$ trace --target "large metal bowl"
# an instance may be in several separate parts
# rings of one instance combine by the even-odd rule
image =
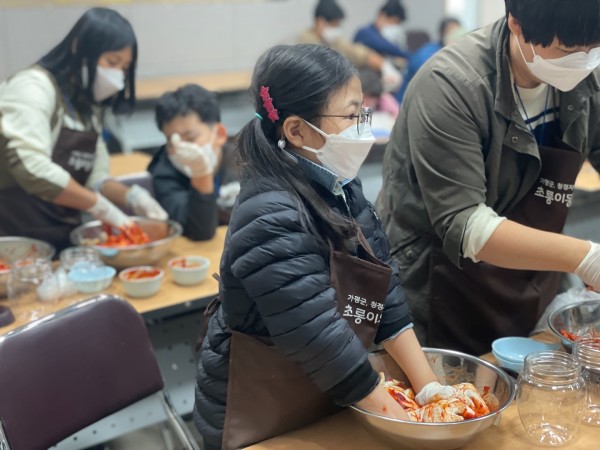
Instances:
[[[471,382],[481,391],[487,385],[499,401],[499,410],[480,418],[448,423],[422,423],[390,418],[365,411],[355,406],[351,406],[352,413],[371,434],[394,447],[421,449],[434,449],[438,450],[453,449],[461,447],[492,425],[499,422],[501,412],[510,405],[515,395],[515,382],[497,367],[479,358],[455,351],[429,348],[423,349],[434,372],[443,384],[455,384],[463,382]],[[385,372],[386,378],[391,377],[408,383],[407,377],[386,352],[375,353],[371,362],[376,371]]]
[[[6,237],[0,237],[0,259],[11,264],[20,259],[27,258],[36,258],[51,259],[55,253],[55,248],[50,244],[40,240],[25,237],[11,236]],[[0,271],[0,298],[6,297],[7,293],[7,283],[10,270]]]
[[[162,258],[168,253],[173,241],[182,234],[182,226],[173,220],[162,221],[138,217],[134,217],[133,221],[139,225],[143,231],[147,233],[151,241],[146,244],[112,248],[89,244],[89,240],[103,240],[104,236],[101,221],[88,222],[78,227],[71,232],[70,239],[74,245],[88,245],[98,250],[104,263],[119,269],[140,265],[152,265]],[[113,232],[118,233],[117,228]]]
[[[590,332],[600,333],[600,300],[588,300],[565,306],[554,311],[548,316],[548,324],[553,333],[561,339],[563,344],[567,349],[572,350],[572,342],[561,335],[559,330],[563,329],[577,335],[583,335]]]

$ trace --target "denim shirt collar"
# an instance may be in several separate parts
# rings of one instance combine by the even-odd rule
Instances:
[[[291,152],[287,150],[283,150],[301,166],[308,177],[313,181],[322,186],[335,195],[343,195],[342,187],[346,185],[352,181],[352,179],[342,179],[332,171],[320,165],[315,163],[300,155]]]

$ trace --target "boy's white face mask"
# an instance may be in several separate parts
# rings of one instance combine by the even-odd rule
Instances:
[[[580,52],[574,53],[555,59],[545,59],[536,54],[532,44],[531,46],[534,57],[532,62],[527,62],[520,45],[519,38],[515,36],[519,50],[524,61],[532,74],[541,81],[550,85],[564,92],[572,90],[582,81],[595,69],[600,65],[600,48],[593,48],[588,53]]]
[[[325,144],[319,150],[304,146],[302,148],[315,154],[323,166],[344,179],[354,179],[367,156],[375,140],[369,124],[365,124],[363,129],[360,135],[358,134],[357,125],[353,124],[338,134],[327,134],[315,126],[305,121],[308,125],[320,134],[325,137]]]

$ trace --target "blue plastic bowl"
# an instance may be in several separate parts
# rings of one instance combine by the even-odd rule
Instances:
[[[492,344],[492,350],[494,354],[506,361],[522,364],[525,358],[529,353],[541,351],[554,350],[558,350],[560,346],[559,344],[551,344],[540,342],[530,338],[522,337],[503,337],[495,340]]]
[[[109,287],[117,270],[109,266],[90,264],[84,262],[80,262],[75,264],[69,272],[68,277],[74,284],[78,291],[85,293],[97,293],[101,292]]]
[[[515,372],[520,373],[523,369],[524,365],[524,361],[517,362],[511,361],[504,359],[499,355],[493,351],[492,352],[497,361],[499,367],[501,367],[512,370]]]

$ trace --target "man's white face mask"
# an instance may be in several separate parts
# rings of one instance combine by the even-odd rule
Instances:
[[[519,50],[526,64],[530,71],[537,79],[562,91],[566,92],[572,90],[582,81],[595,69],[600,65],[600,48],[592,48],[589,53],[581,52],[574,53],[555,59],[545,59],[535,53],[534,47],[530,43],[534,56],[532,62],[527,62],[523,53],[518,37],[515,36]]]

